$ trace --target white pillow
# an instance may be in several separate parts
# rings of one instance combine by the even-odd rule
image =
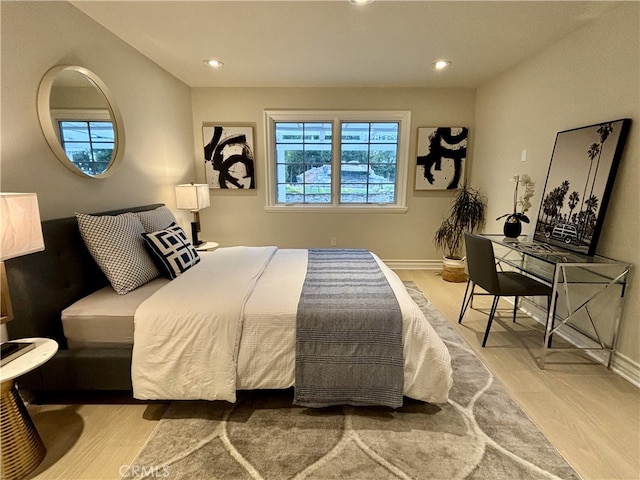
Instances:
[[[152,232],[162,230],[167,228],[172,224],[177,222],[172,212],[164,205],[153,210],[135,212],[142,224],[145,232]]]
[[[89,251],[108,279],[115,291],[119,294],[125,294],[159,276],[160,272],[145,249],[144,241],[141,235],[145,232],[142,224],[135,213],[128,212],[123,214],[113,216],[109,215],[98,216],[76,213],[80,232]]]
[[[182,228],[174,224],[167,229],[141,234],[149,248],[156,256],[158,262],[165,276],[171,279],[174,279],[199,262],[200,258],[197,252],[188,239]]]

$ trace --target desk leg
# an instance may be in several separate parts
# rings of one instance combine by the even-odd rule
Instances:
[[[553,288],[549,304],[548,302],[548,307],[545,332],[544,340],[541,353],[540,364],[540,368],[544,370],[547,350],[549,348],[553,331],[555,319],[555,314],[558,294],[557,292],[560,270],[557,266],[554,275]]]
[[[2,449],[1,454],[2,480],[11,480],[23,478],[37,467],[45,457],[46,451],[45,447],[16,388],[13,379],[1,383],[1,396],[0,407],[2,413],[0,423],[1,440]]]

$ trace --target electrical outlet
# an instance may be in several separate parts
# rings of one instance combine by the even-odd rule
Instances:
[[[330,245],[333,247],[337,246],[337,238],[335,237],[331,237],[330,240]]]

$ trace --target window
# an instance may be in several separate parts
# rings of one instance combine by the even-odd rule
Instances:
[[[332,204],[331,196],[332,138],[332,124],[321,122],[305,122],[299,123],[275,122],[275,157],[276,179],[276,203],[293,204]]]
[[[369,210],[406,211],[405,205],[410,112],[369,111],[359,112],[300,112],[266,111],[265,116],[266,132],[268,148],[268,210],[274,211],[291,210]]]
[[[114,129],[108,111],[58,110],[54,112],[60,142],[68,158],[82,171],[90,175],[102,174],[109,166],[113,155],[115,136]]]

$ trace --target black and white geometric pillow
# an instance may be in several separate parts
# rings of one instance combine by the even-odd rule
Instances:
[[[136,213],[142,224],[145,232],[153,232],[165,229],[177,222],[172,212],[165,205],[152,210],[137,212]]]
[[[108,279],[115,291],[119,294],[125,294],[159,276],[160,272],[145,248],[141,235],[145,231],[139,219],[134,213],[129,212],[115,216],[108,215],[98,216],[76,213],[80,233],[89,251]]]
[[[167,278],[174,279],[199,262],[200,258],[197,252],[188,239],[182,228],[175,224],[164,230],[141,234],[150,250],[155,254],[160,267]]]

